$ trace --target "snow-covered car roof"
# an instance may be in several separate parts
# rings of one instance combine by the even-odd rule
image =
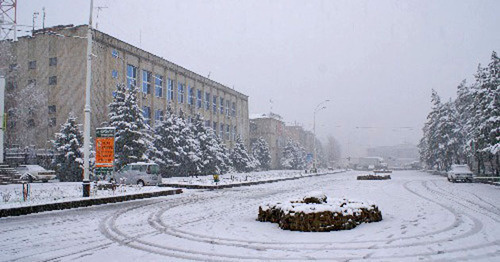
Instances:
[[[131,163],[127,165],[157,165],[156,163],[152,162],[137,162],[135,163]]]

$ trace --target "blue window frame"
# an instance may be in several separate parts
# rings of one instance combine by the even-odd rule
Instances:
[[[216,135],[217,133],[218,128],[216,127],[218,127],[218,123],[214,121],[213,124],[213,130]]]
[[[168,101],[172,101],[174,96],[174,92],[173,87],[174,83],[172,79],[169,78],[167,81],[167,97]]]
[[[127,66],[127,87],[130,89],[137,86],[137,67],[129,64]]]
[[[226,139],[229,140],[230,136],[230,126],[228,125],[226,125]]]
[[[228,116],[229,118],[230,112],[230,101],[228,100],[226,100],[226,116]]]
[[[142,110],[145,123],[149,125],[151,116],[151,112],[150,107],[146,106],[143,106],[143,110]]]
[[[197,107],[198,109],[202,108],[202,91],[198,89],[197,92]]]
[[[163,93],[163,76],[156,74],[155,77],[155,96],[160,97],[162,97]]]
[[[148,70],[143,70],[142,79],[142,89],[143,93],[148,94],[150,93],[151,85],[151,79],[152,77],[151,72],[147,71]]]
[[[224,112],[224,98],[220,97],[220,114],[222,114],[223,116]]]
[[[216,114],[217,114],[217,96],[213,96],[213,113]]]
[[[185,85],[183,85],[183,84],[179,82],[178,85],[178,93],[177,91],[178,97],[178,103],[180,104],[184,103],[184,91]]]
[[[115,49],[113,49],[112,52],[112,57],[117,58],[119,56],[119,52]]]
[[[224,124],[222,123],[220,123],[220,131],[219,136],[220,134],[221,139],[224,139]]]
[[[209,111],[210,109],[210,93],[206,92],[205,93],[205,110]]]
[[[205,127],[207,128],[211,128],[211,121],[210,120],[206,120],[205,123]]]
[[[118,77],[118,72],[116,70],[112,70],[112,78],[117,79]]]
[[[159,121],[163,120],[163,111],[159,109],[158,109],[156,110],[155,111],[155,121]]]
[[[232,102],[232,108],[231,115],[234,117],[236,117],[236,103],[234,102]]]
[[[188,104],[190,105],[194,105],[194,88],[188,85]]]

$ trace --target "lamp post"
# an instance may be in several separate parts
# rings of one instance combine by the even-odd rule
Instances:
[[[90,176],[89,163],[90,131],[91,105],[90,107],[91,91],[91,79],[92,81],[91,72],[92,50],[92,22],[93,0],[90,0],[90,11],[88,28],[87,35],[87,54],[86,88],[85,94],[86,94],[85,100],[84,117],[84,166],[83,189],[83,197],[90,197]]]
[[[313,128],[314,138],[313,136],[314,143],[313,162],[313,166],[314,172],[317,172],[317,161],[316,154],[317,156],[316,143],[316,120],[315,122],[316,117],[316,113],[321,110],[326,109],[326,106],[324,104],[330,101],[329,99],[323,101],[317,105],[314,111],[313,118]]]

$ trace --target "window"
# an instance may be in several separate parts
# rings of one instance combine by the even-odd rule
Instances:
[[[144,119],[146,124],[148,124],[149,126],[151,115],[150,107],[144,106],[143,107],[143,111],[142,109]]]
[[[206,92],[205,93],[205,110],[209,111],[210,109],[210,93]]]
[[[226,139],[229,140],[230,136],[230,126],[228,125],[226,125]]]
[[[205,122],[205,126],[206,128],[210,128],[211,126],[211,121],[210,120],[206,120]]]
[[[36,61],[29,61],[28,64],[28,69],[36,69]]]
[[[216,114],[217,114],[217,96],[213,96],[213,113]]]
[[[218,127],[217,122],[214,121],[213,124],[213,130],[216,135],[217,133],[217,125]]]
[[[230,108],[230,101],[228,100],[226,100],[226,114],[229,118]]]
[[[220,114],[222,114],[223,116],[224,112],[224,100],[221,96],[220,101]]]
[[[56,118],[50,118],[49,121],[49,127],[53,127],[56,126]]]
[[[163,90],[162,85],[163,87],[163,76],[157,74],[156,76],[155,74],[155,95],[158,97],[162,97]]]
[[[11,72],[17,69],[17,64],[13,63],[15,64],[10,64],[9,67],[9,72]]]
[[[118,72],[116,70],[112,70],[112,78],[117,79],[118,77]]]
[[[50,76],[49,79],[49,85],[57,85],[57,76]]]
[[[202,91],[198,89],[197,92],[197,107],[198,109],[202,108]]]
[[[173,91],[173,80],[169,79],[167,81],[167,97],[168,101],[172,101],[173,99],[174,94]]]
[[[113,49],[112,52],[112,57],[117,58],[119,54],[117,50]]]
[[[137,68],[129,64],[127,66],[127,85],[128,89],[132,89],[134,87],[135,89],[137,82]]]
[[[235,125],[233,128],[233,140],[236,140],[237,134],[237,128]]]
[[[27,122],[28,127],[30,128],[35,127],[35,120],[33,119],[28,119]]]
[[[57,66],[57,57],[52,57],[50,58],[49,59],[49,66]]]
[[[28,85],[31,85],[36,86],[36,79],[29,79],[28,81]]]
[[[156,110],[155,111],[155,121],[159,121],[163,120],[163,111],[159,109],[158,109]]]
[[[150,93],[151,85],[151,79],[152,77],[151,72],[144,70],[143,69],[142,80],[142,92],[146,94],[148,94]]]
[[[224,139],[224,124],[222,123],[220,123],[220,133],[219,134],[221,139]]]
[[[56,105],[52,105],[48,106],[48,112],[51,113],[56,113]]]
[[[180,83],[178,83],[178,93],[177,91],[178,97],[178,103],[180,104],[184,103],[184,91],[185,85],[184,85]]]
[[[193,105],[194,103],[194,88],[190,86],[188,86],[188,103],[189,105]]]
[[[233,102],[232,103],[231,115],[234,117],[236,116],[236,104],[237,103]]]
[[[6,88],[9,89],[13,89],[17,88],[17,84],[16,82],[8,81],[6,84]]]

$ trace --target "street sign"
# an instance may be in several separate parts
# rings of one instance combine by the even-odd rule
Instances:
[[[96,128],[96,159],[95,163],[96,171],[112,171],[114,164],[114,148],[115,132],[115,128],[105,127],[107,128]]]

